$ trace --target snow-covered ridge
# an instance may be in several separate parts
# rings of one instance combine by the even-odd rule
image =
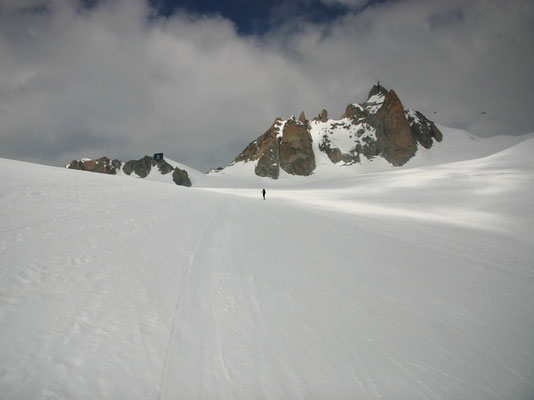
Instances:
[[[364,174],[429,166],[458,161],[470,160],[488,156],[502,151],[534,136],[534,133],[520,136],[511,136],[507,135],[484,138],[475,136],[465,131],[439,125],[439,129],[443,132],[443,140],[440,144],[429,149],[419,148],[415,156],[402,167],[395,167],[380,158],[371,159],[361,158],[360,162],[348,165],[343,162],[334,165],[326,154],[318,148],[325,134],[338,147],[344,151],[348,151],[359,143],[364,144],[367,137],[373,138],[374,132],[362,125],[365,132],[359,134],[357,126],[348,124],[348,120],[329,120],[325,123],[315,120],[309,122],[311,126],[310,132],[313,137],[313,150],[315,154],[316,168],[313,175],[306,177],[293,176],[282,172],[276,182],[271,179],[259,177],[254,174],[257,161],[237,163],[222,170],[209,174],[205,174],[188,166],[169,159],[165,159],[170,165],[187,171],[193,187],[280,187],[311,184],[336,179],[344,179]],[[164,175],[155,167],[144,180],[173,184],[172,174]],[[120,168],[117,173],[118,176],[127,176]],[[280,120],[279,126],[283,126],[284,120]]]

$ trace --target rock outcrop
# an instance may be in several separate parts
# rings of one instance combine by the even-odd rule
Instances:
[[[249,144],[247,147],[232,163],[256,161],[255,174],[262,177],[266,177],[277,179],[281,169],[290,174],[307,176],[312,173],[315,168],[315,159],[307,121],[302,113],[298,121],[293,117],[285,122],[278,117],[269,129],[257,139]]]
[[[307,176],[311,174],[315,168],[315,158],[312,146],[312,139],[309,133],[309,127],[305,119],[303,112],[298,122],[293,119],[288,120],[284,126],[279,148],[280,156],[280,167],[289,174]]]
[[[182,186],[190,187],[192,184],[188,175],[187,171],[180,169],[176,167],[173,172],[172,177],[173,180],[175,184]]]
[[[321,112],[314,120],[317,121],[323,122],[323,123],[328,121],[328,114],[326,109],[323,109]]]
[[[402,104],[394,91],[391,90],[384,95],[382,93],[371,96],[372,90],[370,94],[370,100],[374,96],[382,96],[383,100],[381,106],[377,109],[376,113],[369,112],[367,116],[370,125],[375,128],[377,141],[378,152],[389,162],[395,166],[400,166],[404,164],[415,155],[416,149],[416,139],[405,116]]]
[[[116,174],[118,169],[120,170],[122,163],[118,160],[110,160],[108,157],[104,156],[97,159],[90,159],[74,160],[66,166],[66,168],[108,174]]]
[[[125,163],[122,170],[128,175],[134,173],[141,178],[145,178],[149,174],[153,167],[157,167],[161,174],[165,175],[175,170],[175,167],[173,167],[163,159],[159,160],[156,160],[151,157],[147,155],[142,158],[138,160],[131,160]]]
[[[253,161],[257,161],[255,169],[255,174],[262,177],[269,177],[275,179],[277,179],[279,175],[279,142],[278,138],[280,131],[282,122],[281,118],[277,118],[269,129],[257,139],[249,144],[245,150],[234,160],[234,163]]]
[[[303,111],[297,120],[293,117],[287,120],[276,119],[272,126],[262,135],[250,144],[230,165],[241,162],[255,162],[255,173],[260,176],[277,179],[281,169],[290,174],[305,176],[312,174],[316,166],[316,151],[325,153],[329,160],[336,165],[349,165],[378,157],[382,157],[394,166],[402,166],[415,155],[419,144],[425,148],[430,148],[434,142],[442,141],[442,135],[435,124],[418,111],[405,109],[395,91],[386,89],[378,83],[372,87],[365,102],[360,104],[349,104],[339,120],[330,120],[324,108],[317,117],[310,121],[306,119]]]
[[[66,168],[94,172],[110,174],[116,174],[120,171],[127,175],[132,175],[142,178],[146,178],[155,166],[163,176],[172,173],[172,181],[178,185],[188,186],[192,185],[189,177],[187,171],[174,167],[164,159],[157,160],[147,155],[137,160],[131,160],[124,163],[118,160],[111,160],[105,156],[95,160],[89,159],[75,160],[65,166]]]
[[[152,167],[152,163],[153,159],[149,156],[146,156],[138,160],[133,160],[127,161],[124,165],[123,170],[125,174],[130,175],[133,173],[142,178],[146,178],[150,172]]]
[[[442,134],[432,121],[428,120],[423,114],[418,111],[414,110],[405,110],[405,114],[409,124],[417,142],[427,149],[431,147],[434,139],[438,142],[442,142]]]

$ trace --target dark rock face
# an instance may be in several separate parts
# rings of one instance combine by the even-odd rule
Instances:
[[[314,120],[317,121],[323,122],[323,123],[328,121],[328,114],[326,109],[323,109],[321,112]]]
[[[178,185],[190,187],[192,184],[188,175],[187,171],[177,168],[175,168],[173,173],[172,176],[174,182]]]
[[[256,175],[263,177],[269,177],[275,179],[277,179],[279,175],[279,164],[275,161],[277,161],[279,157],[278,150],[278,146],[270,146],[269,151],[263,154],[263,156],[259,158],[255,168]]]
[[[343,118],[350,118],[355,125],[361,118],[366,118],[366,115],[364,110],[362,106],[357,104],[349,104],[346,109],[345,113],[340,117]]]
[[[256,175],[263,177],[269,177],[277,180],[279,173],[279,140],[278,136],[280,132],[281,124],[282,124],[281,119],[277,118],[271,127],[262,135],[256,140],[250,143],[244,151],[234,160],[232,164],[238,162],[246,162],[258,160],[255,170]]]
[[[400,166],[404,164],[415,155],[416,149],[416,141],[404,113],[404,109],[402,104],[394,91],[390,90],[386,95],[382,105],[375,114],[370,114],[368,117],[369,122],[376,130],[377,143],[379,152],[388,162],[395,166]]]
[[[173,167],[163,159],[161,160],[154,160],[156,165],[163,176],[174,171],[176,169]]]
[[[437,142],[442,142],[442,134],[432,121],[428,120],[423,114],[417,111],[413,110],[405,110],[405,114],[416,140],[424,147],[428,149],[432,147],[434,138]]]
[[[118,160],[110,160],[108,157],[104,156],[95,160],[73,160],[68,166],[69,169],[81,170],[85,171],[101,173],[108,174],[116,174],[117,170],[121,168],[121,162]]]
[[[285,122],[278,118],[266,132],[256,140],[250,143],[247,147],[230,165],[239,162],[257,161],[255,169],[255,174],[262,177],[269,177],[275,179],[279,178],[280,168],[290,174],[307,176],[312,173],[315,168],[315,158],[312,147],[312,140],[308,130],[308,124],[298,121],[293,118]],[[305,117],[302,113],[300,118],[306,121]]]
[[[150,172],[152,165],[152,161],[153,161],[152,157],[148,156],[144,156],[144,157],[138,160],[133,160],[127,161],[124,165],[123,170],[127,175],[131,175],[134,171],[140,178],[145,178]]]
[[[266,134],[259,138],[257,144],[260,150],[260,154],[255,170],[256,175],[264,177],[269,177],[275,179],[277,179],[279,175],[279,141],[277,137],[277,132],[276,128],[271,128]]]
[[[150,172],[153,167],[157,167],[161,174],[165,175],[175,170],[175,168],[173,167],[163,159],[155,160],[147,155],[142,158],[138,160],[130,160],[124,164],[123,170],[127,175],[131,175],[134,171],[140,178],[145,178]]]
[[[290,119],[284,126],[282,138],[280,145],[280,165],[282,169],[290,174],[296,175],[307,176],[311,174],[315,168],[315,158],[312,146],[312,140],[308,130],[309,129],[307,124]]]
[[[153,167],[157,167],[161,174],[165,175],[173,172],[172,178],[176,184],[186,186],[191,186],[191,182],[188,175],[187,171],[172,166],[163,159],[155,160],[148,155],[138,160],[131,160],[123,164],[118,160],[110,160],[106,157],[102,157],[96,160],[73,160],[68,166],[68,168],[109,174],[116,174],[118,170],[122,169],[125,174],[130,175],[134,173],[142,178],[146,178]]]
[[[359,154],[363,154],[367,159],[371,159],[379,155],[380,151],[377,142],[370,140],[368,140],[364,139],[364,145],[360,147],[358,145],[356,148],[356,153]]]

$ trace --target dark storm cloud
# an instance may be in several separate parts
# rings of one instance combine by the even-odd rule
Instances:
[[[533,131],[533,81],[530,77],[533,67],[534,7],[530,1],[461,1],[433,2],[421,1],[369,2],[354,0],[322,0],[325,5],[337,4],[346,7],[347,12],[332,19],[311,21],[301,16],[281,17],[259,36],[241,34],[237,25],[221,14],[204,15],[179,10],[165,17],[159,16],[142,0],[99,0],[81,8],[80,3],[66,0],[0,1],[0,156],[60,165],[78,157],[105,155],[127,159],[162,150],[171,158],[202,170],[229,163],[248,143],[266,130],[277,116],[286,117],[304,110],[310,118],[326,107],[332,117],[340,117],[347,103],[363,101],[371,85],[378,79],[398,93],[406,106],[417,108],[441,124],[467,129],[479,135],[518,134]]]

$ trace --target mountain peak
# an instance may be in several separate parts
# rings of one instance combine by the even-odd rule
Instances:
[[[384,96],[386,96],[388,92],[388,90],[379,83],[381,82],[377,82],[371,89],[368,94],[367,100],[368,100],[372,97],[380,94]]]
[[[255,175],[277,179],[281,170],[293,175],[307,176],[312,174],[317,164],[315,160],[324,160],[325,155],[334,164],[339,166],[360,163],[365,159],[371,160],[379,156],[394,166],[402,166],[414,156],[419,145],[425,148],[431,147],[435,141],[440,143],[442,135],[432,122],[417,111],[405,109],[394,90],[387,90],[378,82],[371,89],[367,99],[364,103],[348,105],[340,120],[329,119],[325,109],[318,116],[309,122],[303,111],[297,120],[294,115],[287,120],[277,120],[270,129],[248,146],[230,165],[251,161],[255,163]]]

